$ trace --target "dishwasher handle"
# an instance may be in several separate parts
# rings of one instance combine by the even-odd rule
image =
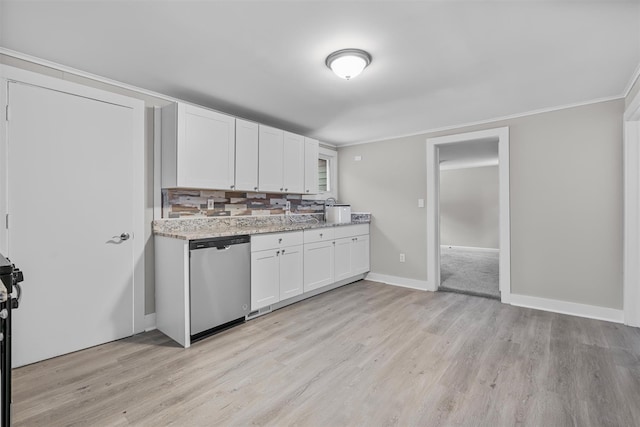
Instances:
[[[189,249],[193,250],[211,248],[215,248],[221,250],[225,250],[234,245],[249,243],[250,241],[250,236],[246,235],[242,235],[240,236],[213,238],[193,240],[189,242]]]
[[[217,246],[216,249],[219,250],[226,250],[230,249],[230,245],[225,245],[223,246]]]

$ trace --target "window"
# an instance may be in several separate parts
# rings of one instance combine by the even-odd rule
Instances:
[[[320,146],[319,152],[318,165],[318,190],[319,188],[318,198],[325,199],[330,197],[337,198],[337,171],[338,167],[337,152]]]
[[[318,183],[319,192],[323,193],[329,191],[331,187],[330,185],[329,172],[329,159],[323,158],[318,158],[318,173],[319,185]]]

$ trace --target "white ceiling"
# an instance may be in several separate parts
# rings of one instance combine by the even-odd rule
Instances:
[[[64,1],[0,1],[0,46],[30,55],[306,135],[337,145],[375,140],[538,110],[622,95],[640,63],[640,0],[564,1],[294,1]],[[325,57],[334,50],[352,47],[366,49],[374,57],[371,66],[357,78],[347,82],[333,75],[324,65]]]

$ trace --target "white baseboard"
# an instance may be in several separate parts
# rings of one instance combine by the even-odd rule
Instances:
[[[471,247],[464,246],[446,245],[441,245],[441,248],[449,248],[467,250],[471,251],[486,252],[492,252],[496,253],[499,252],[499,249],[493,248]]]
[[[431,290],[429,286],[427,281],[413,279],[396,276],[387,275],[371,272],[369,272],[365,279],[368,280],[385,283],[390,285],[414,289],[419,290]]]
[[[146,332],[157,329],[156,328],[156,313],[149,313],[151,314],[146,314],[144,320],[144,331]]]
[[[546,311],[582,317],[619,323],[623,323],[624,318],[624,314],[623,310],[564,301],[516,294],[510,294],[510,305],[536,309]]]

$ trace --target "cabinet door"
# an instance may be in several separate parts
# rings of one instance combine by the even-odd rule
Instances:
[[[260,191],[273,192],[280,192],[284,191],[283,182],[283,131],[275,128],[259,125],[259,166],[258,170],[259,178],[258,186]]]
[[[251,309],[255,310],[277,302],[279,301],[279,251],[275,250],[267,250],[265,251],[253,252],[251,255]]]
[[[253,192],[258,190],[258,143],[259,139],[258,128],[258,124],[239,119],[236,119],[236,134],[235,177],[235,189],[239,191],[249,191]]]
[[[214,189],[229,189],[233,188],[235,165],[235,118],[204,109],[182,104],[178,105],[178,115],[177,170],[177,186]]]
[[[304,193],[304,166],[305,156],[304,152],[305,146],[303,137],[289,132],[284,132],[283,147],[283,176],[284,192],[291,193]]]
[[[352,271],[352,275],[364,273],[370,271],[370,239],[368,235],[355,236],[352,244],[351,267]]]
[[[299,295],[303,293],[303,245],[286,247],[282,249],[280,255],[280,295],[280,301]]]
[[[318,194],[318,167],[319,141],[305,137],[305,149],[304,153],[305,157],[304,172],[304,186],[305,184],[304,193],[307,194]]]
[[[334,281],[338,281],[353,276],[351,269],[352,263],[352,252],[351,247],[353,242],[351,238],[343,238],[341,239],[336,239],[335,244],[335,272]]]
[[[304,291],[306,292],[334,283],[334,241],[324,242],[313,243],[304,245]]]

